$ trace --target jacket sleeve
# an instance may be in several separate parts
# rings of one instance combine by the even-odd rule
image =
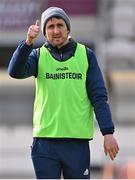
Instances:
[[[37,72],[37,67],[38,63],[37,50],[35,49],[33,49],[32,45],[30,46],[25,43],[25,41],[22,41],[18,46],[14,53],[13,54],[9,63],[8,70],[9,75],[14,78],[21,79],[27,78],[31,76],[35,76],[36,78]]]
[[[89,68],[88,66],[87,76],[86,85],[88,96],[94,108],[95,115],[99,125],[101,131],[103,135],[108,134],[113,134],[114,130],[114,125],[112,121],[111,113],[110,108],[108,102],[108,97],[107,92],[103,78],[101,71],[97,62],[97,61],[96,57],[94,53],[91,49],[87,48],[87,53]]]

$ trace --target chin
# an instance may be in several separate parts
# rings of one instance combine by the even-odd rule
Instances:
[[[54,46],[63,46],[63,43],[54,43]]]

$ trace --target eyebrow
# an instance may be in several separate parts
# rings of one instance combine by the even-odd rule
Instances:
[[[57,26],[62,25],[63,27],[64,23],[62,22],[60,22],[56,24]],[[48,25],[47,26],[47,27],[56,26],[54,24],[50,24]]]

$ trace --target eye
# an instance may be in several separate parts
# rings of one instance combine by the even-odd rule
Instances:
[[[60,28],[64,26],[63,24],[59,23],[57,26]]]
[[[50,25],[49,24],[48,29],[53,29],[54,27],[54,25]]]

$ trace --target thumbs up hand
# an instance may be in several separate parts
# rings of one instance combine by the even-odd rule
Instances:
[[[30,26],[27,33],[26,43],[29,45],[33,44],[34,41],[37,37],[39,33],[40,29],[39,20],[36,20],[35,24]]]

